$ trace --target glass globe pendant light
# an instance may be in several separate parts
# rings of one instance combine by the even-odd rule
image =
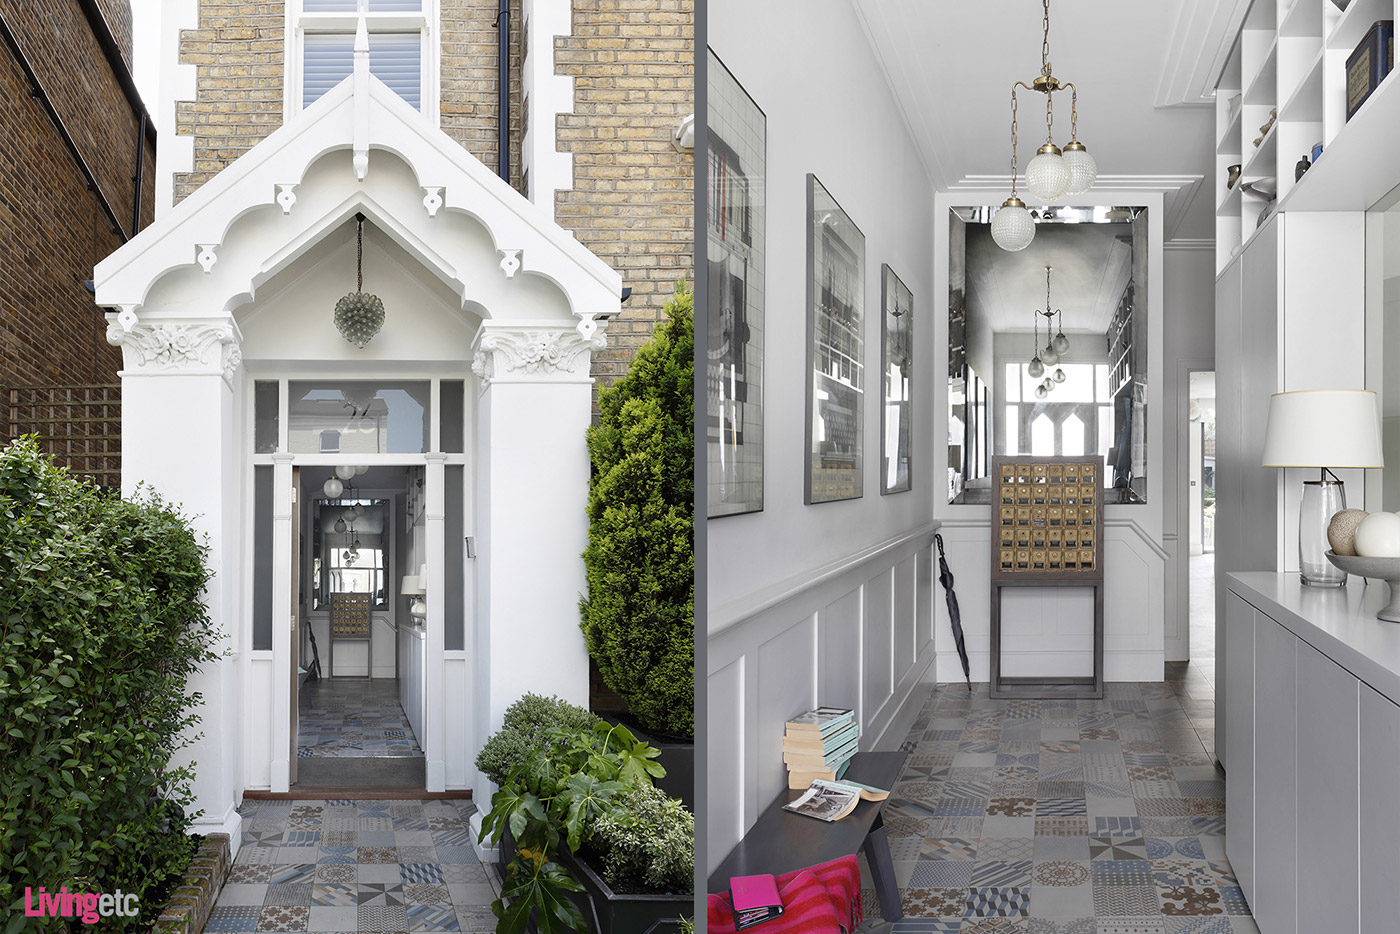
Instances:
[[[382,329],[385,313],[383,302],[375,295],[363,292],[362,258],[364,214],[357,214],[357,290],[341,298],[335,306],[334,323],[344,338],[362,350]]]
[[[1042,0],[1043,20],[1042,69],[1029,85],[1021,80],[1013,83],[1011,132],[1012,152],[1012,193],[992,220],[992,238],[1003,250],[1014,251],[1026,248],[1034,238],[1034,222],[1024,204],[1016,195],[1017,157],[1017,87],[1040,92],[1046,95],[1046,141],[1026,167],[1025,186],[1033,197],[1049,203],[1065,195],[1085,192],[1096,182],[1097,166],[1084,144],[1077,140],[1077,89],[1073,83],[1060,81],[1052,72],[1049,51],[1049,0]],[[1071,90],[1071,140],[1062,151],[1053,141],[1053,93],[1067,88]]]
[[[323,492],[328,499],[338,499],[344,491],[344,485],[339,479],[332,477],[325,481],[323,488]]]
[[[1067,352],[1070,346],[1070,342],[1061,329],[1053,339],[1051,343],[1056,352],[1062,356]]]
[[[1043,363],[1048,367],[1057,365],[1060,360],[1059,355],[1054,349],[1053,342],[1049,342],[1041,352],[1040,356]]]
[[[1035,387],[1034,392],[1035,397],[1042,400],[1047,397],[1048,392],[1043,384],[1040,384]]]
[[[1055,383],[1063,383],[1066,379],[1066,375],[1062,368],[1057,367],[1051,378],[1052,378]]]
[[[1032,379],[1037,379],[1041,378],[1045,371],[1045,367],[1039,355],[1038,332],[1038,316],[1033,319],[1033,356],[1027,367],[1027,373]]]

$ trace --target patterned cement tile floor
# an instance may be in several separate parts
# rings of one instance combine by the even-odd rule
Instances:
[[[1169,665],[1165,683],[1109,683],[1104,700],[989,700],[986,685],[947,684],[934,687],[901,748],[911,754],[884,812],[905,919],[892,925],[870,922],[861,929],[892,934],[1023,932],[1033,934],[1258,934],[1224,852],[1224,775],[1213,765],[1213,688],[1199,667]],[[867,919],[880,918],[873,890],[864,892]]]
[[[323,679],[303,685],[299,705],[298,757],[339,757],[424,756],[399,701],[399,683],[397,679]]]
[[[475,809],[470,801],[428,800],[315,800],[311,801],[246,801],[240,812],[244,818],[243,844],[205,930],[211,934],[219,932],[494,932],[497,924],[489,905],[497,896],[495,875],[480,863],[471,845],[468,819]]]

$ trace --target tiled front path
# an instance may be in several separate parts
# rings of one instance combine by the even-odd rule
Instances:
[[[1173,666],[1165,683],[1109,684],[1104,701],[990,701],[985,683],[970,695],[964,684],[934,687],[903,745],[910,758],[885,810],[889,840],[906,919],[891,926],[868,925],[873,930],[902,934],[996,932],[1048,934],[1258,934],[1224,854],[1224,783],[1208,750],[1213,743],[1213,690],[1199,669]],[[865,891],[867,918],[879,918],[873,891]]]
[[[326,801],[246,801],[240,812],[244,818],[242,847],[206,928],[208,932],[314,931],[349,932],[494,932],[496,922],[489,906],[496,896],[495,875],[480,864],[470,842],[468,819],[475,807],[468,801],[430,800],[330,800]]]

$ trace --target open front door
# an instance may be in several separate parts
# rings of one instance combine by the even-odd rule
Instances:
[[[290,614],[292,624],[289,628],[290,638],[290,658],[291,696],[289,734],[290,738],[289,763],[289,782],[294,785],[298,780],[298,737],[301,680],[300,673],[301,618],[300,613],[300,569],[302,557],[300,526],[301,507],[299,503],[299,467],[292,466],[291,563]]]

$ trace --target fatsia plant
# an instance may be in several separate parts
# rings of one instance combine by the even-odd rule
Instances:
[[[602,816],[614,813],[619,795],[665,775],[665,769],[655,760],[660,751],[639,740],[624,727],[599,723],[590,730],[552,728],[545,731],[542,743],[515,765],[501,789],[493,795],[491,811],[484,817],[480,838],[499,845],[508,828],[516,848],[502,891],[492,908],[499,921],[498,934],[523,934],[532,918],[540,934],[587,930],[587,920],[568,894],[583,888],[555,858],[562,844],[575,853],[591,838],[593,824]]]

